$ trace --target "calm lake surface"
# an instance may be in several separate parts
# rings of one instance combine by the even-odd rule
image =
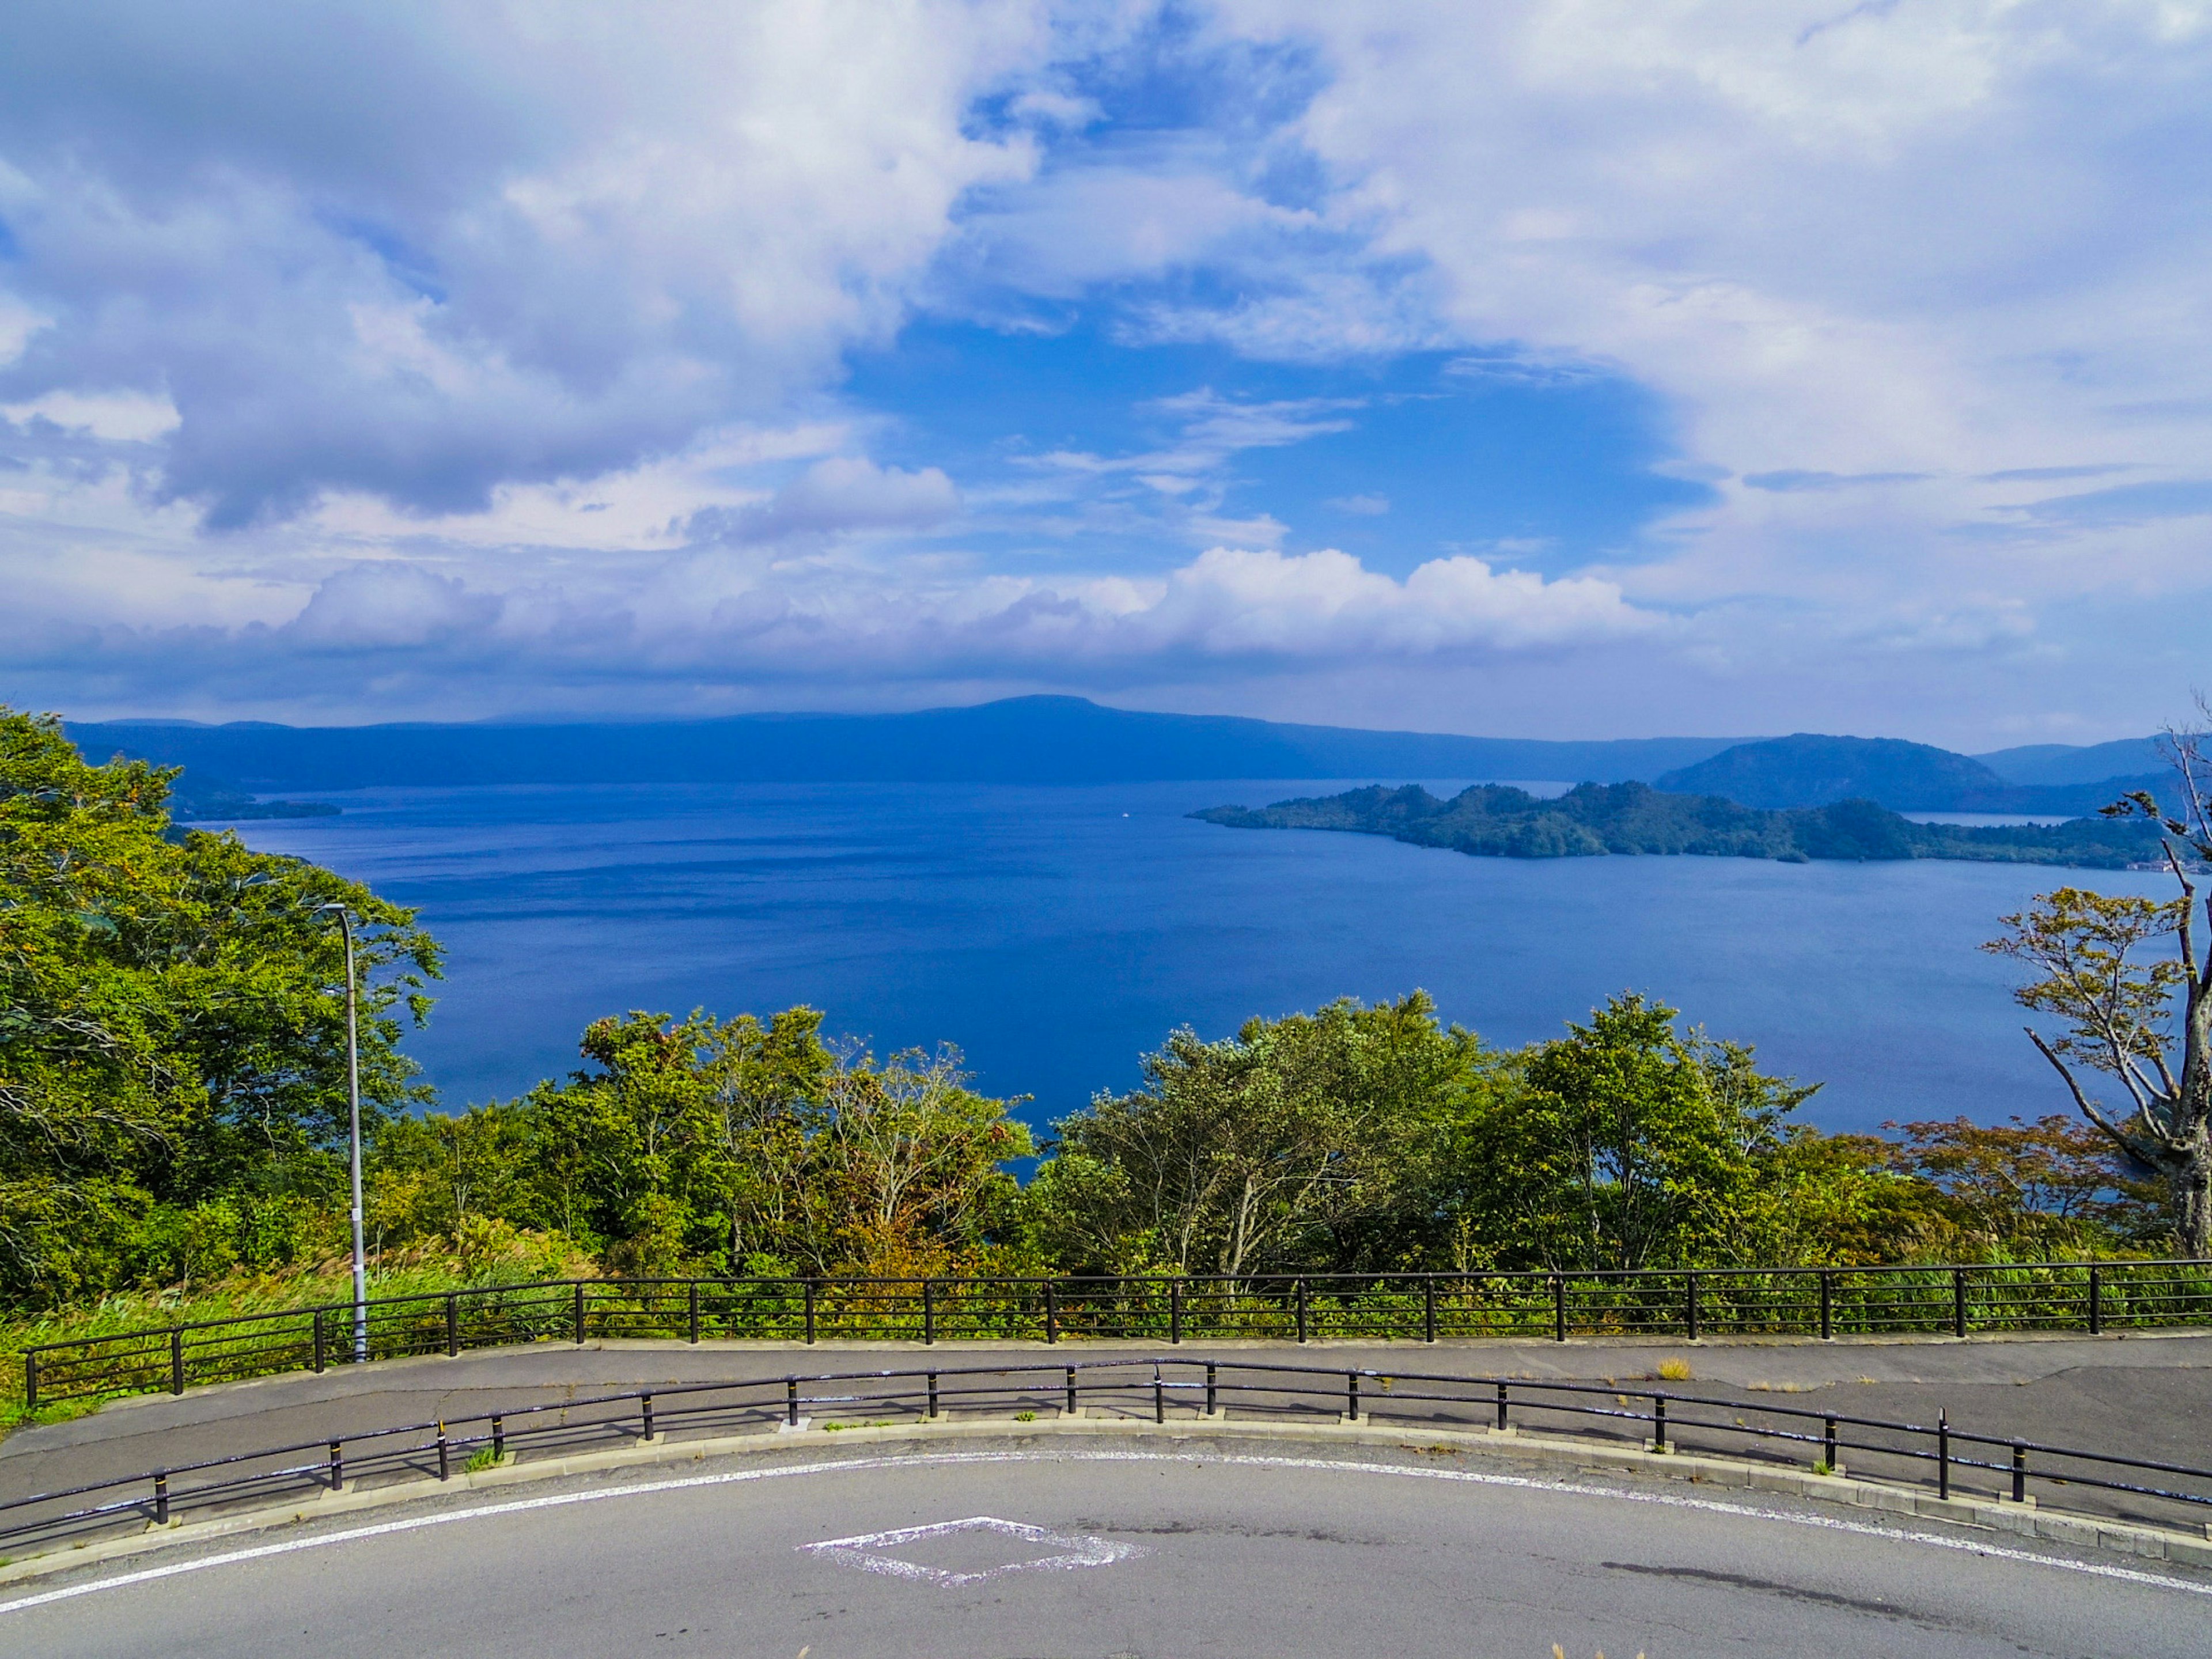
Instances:
[[[1224,801],[1255,805],[1351,786],[1309,781],[1033,787],[843,784],[367,791],[334,796],[342,817],[241,824],[249,842],[325,863],[420,911],[450,956],[432,1026],[408,1041],[449,1108],[508,1097],[574,1066],[576,1036],[593,1017],[629,1009],[762,1012],[805,1001],[880,1052],[945,1038],[960,1045],[988,1092],[1033,1097],[1024,1115],[1041,1122],[1138,1079],[1138,1058],[1180,1024],[1219,1037],[1251,1016],[1308,1009],[1342,994],[1375,1000],[1425,987],[1446,1015],[1505,1045],[1552,1036],[1611,993],[1632,988],[1666,1000],[1717,1035],[1755,1043],[1765,1068],[1826,1083],[1804,1115],[1831,1130],[1962,1113],[1987,1121],[2064,1109],[2056,1080],[2021,1035],[2011,964],[1975,948],[2033,893],[2086,875],[2106,890],[2160,891],[2157,875],[1936,862],[1855,865],[1688,858],[1479,859],[1356,835],[1223,830],[1183,815]]]

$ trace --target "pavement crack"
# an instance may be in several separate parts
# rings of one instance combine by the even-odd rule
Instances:
[[[1855,1597],[1735,1572],[1684,1566],[1663,1566],[1608,1560],[1601,1564],[1606,1570],[1645,1576],[1699,1582],[1776,1595],[1786,1599],[1898,1619],[1936,1628],[1948,1628],[1946,1624],[1890,1601]]]

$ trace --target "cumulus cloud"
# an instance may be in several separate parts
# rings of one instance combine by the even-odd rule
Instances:
[[[489,596],[471,593],[461,581],[407,564],[379,562],[351,565],[324,579],[286,631],[296,641],[309,647],[365,649],[422,647],[448,638],[462,629],[483,627],[497,617],[501,606]]]
[[[1366,232],[1360,246],[1380,295],[1373,325],[1389,326],[1403,298],[1385,279],[1396,258],[1462,338],[1513,343],[1472,365],[1578,362],[1626,374],[1668,400],[1686,459],[1796,500],[1784,515],[1735,491],[1680,525],[1658,579],[1678,600],[1802,593],[1821,580],[1837,538],[1861,538],[1860,576],[1895,598],[1957,574],[1942,548],[1957,526],[2002,521],[2025,479],[2114,461],[2191,478],[2212,418],[2212,316],[2191,272],[2212,256],[2212,186],[2179,159],[2212,143],[2212,14],[2197,6],[1958,3],[1855,8],[1800,0],[1748,9],[1697,0],[1534,0],[1482,8],[1343,7],[1311,0],[1224,0],[1218,32],[1308,46],[1328,66],[1322,86],[1292,125],[1328,172],[1328,221]],[[2166,543],[2106,538],[2035,580],[2079,592],[2166,567]],[[1931,483],[1903,514],[1870,484]],[[1218,312],[1224,337],[1255,338],[1243,305]],[[1349,295],[1334,270],[1322,275],[1332,296]]]
[[[771,412],[821,381],[847,343],[884,335],[944,239],[964,191],[1028,171],[1026,139],[972,136],[964,120],[973,100],[1042,56],[1049,31],[1029,0],[793,0],[656,7],[651,21],[581,3],[474,10],[399,0],[304,9],[231,3],[194,8],[88,3],[16,7],[0,64],[0,210],[12,254],[1,275],[20,347],[0,373],[0,404],[35,408],[55,396],[163,398],[175,410],[155,482],[224,528],[300,514],[329,490],[364,492],[425,514],[483,509],[499,484],[595,475],[684,446],[702,426]]]
[[[934,466],[914,471],[880,467],[863,457],[837,456],[818,461],[764,502],[742,507],[714,507],[700,509],[687,520],[686,532],[692,539],[740,543],[775,542],[799,537],[820,538],[852,531],[923,530],[945,522],[959,511],[959,496],[948,476]]]
[[[2203,457],[2212,434],[2212,186],[2191,160],[2212,143],[2212,12],[2166,0],[1941,0],[1884,8],[1817,0],[1504,0],[1485,6],[1222,0],[1198,10],[1075,0],[778,0],[621,11],[564,0],[496,8],[22,0],[0,60],[0,560],[9,666],[61,694],[166,708],[235,694],[279,714],[301,660],[350,681],[349,712],[438,713],[454,675],[476,676],[475,711],[889,674],[960,684],[1152,683],[1248,664],[1279,706],[1325,714],[1369,684],[1460,686],[1463,720],[1538,726],[1597,694],[1563,661],[1592,648],[1637,664],[1636,719],[1743,731],[1783,684],[1804,688],[1799,726],[1973,702],[1978,722],[2147,722],[2197,673],[2211,581]],[[1250,457],[1345,434],[1382,406],[1364,369],[1413,349],[1449,354],[1454,380],[1485,398],[1626,384],[1649,398],[1669,476],[1708,483],[1701,501],[1597,545],[1530,522],[1524,544],[1464,540],[1396,482],[1348,478],[1317,508],[1268,495]],[[1340,375],[1330,396],[1237,392],[1225,377],[1145,406],[1122,432],[925,432],[842,398],[847,363],[921,314],[1050,331],[1084,315],[1116,350],[1189,347]],[[2119,643],[2141,671],[2125,696],[2081,665]],[[1353,516],[1369,564],[1313,546]],[[1075,397],[1115,396],[1107,358]]]
[[[532,706],[569,707],[613,681],[629,687],[647,708],[685,702],[740,707],[797,684],[1057,684],[1095,689],[1170,675],[1297,671],[1364,660],[1455,664],[1522,659],[1649,638],[1674,624],[1627,604],[1616,584],[1590,578],[1547,579],[1462,556],[1430,561],[1397,580],[1333,549],[1295,555],[1218,546],[1157,577],[1025,578],[816,552],[795,558],[756,545],[690,548],[626,580],[603,576],[591,591],[529,584],[496,592],[405,561],[354,562],[329,572],[288,619],[179,628],[116,620],[69,644],[67,673],[114,689],[188,677],[194,690],[185,708],[239,710],[278,693],[313,707],[337,663],[386,685],[414,711],[451,718],[513,708],[519,688]]]
[[[1657,620],[1626,605],[1617,584],[1584,577],[1547,581],[1528,572],[1495,570],[1483,560],[1466,556],[1429,561],[1400,581],[1366,568],[1352,556],[1330,549],[1291,557],[1273,551],[1214,548],[1172,574],[1157,601],[1118,620],[1127,630],[1160,642],[1215,655],[1255,654],[1293,659],[1448,652],[1585,642],[1643,632]]]

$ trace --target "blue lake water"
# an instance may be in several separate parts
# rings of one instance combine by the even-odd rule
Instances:
[[[337,794],[342,817],[242,824],[249,842],[325,863],[419,910],[450,954],[433,1025],[408,1042],[448,1106],[506,1097],[574,1066],[576,1036],[593,1017],[629,1009],[762,1012],[805,1001],[880,1052],[945,1038],[960,1044],[986,1091],[1033,1097],[1024,1115],[1041,1122],[1138,1079],[1138,1058],[1180,1024],[1219,1037],[1251,1016],[1308,1009],[1342,994],[1375,1000],[1425,987],[1446,1015],[1505,1045],[1553,1036],[1611,993],[1632,988],[1663,998],[1717,1035],[1755,1043],[1766,1068],[1826,1083],[1805,1115],[1832,1130],[1962,1113],[1986,1120],[2063,1109],[2056,1080],[2022,1036],[2011,964],[1975,948],[2033,893],[2080,877],[2055,868],[1944,863],[1802,864],[1699,858],[1480,859],[1353,835],[1225,830],[1185,817],[1195,807],[1330,793],[1343,784],[1236,781],[1046,787],[846,784],[405,790]],[[2156,874],[2093,872],[2106,890],[2160,891]]]

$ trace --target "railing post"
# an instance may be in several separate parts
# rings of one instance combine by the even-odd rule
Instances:
[[[1565,1276],[1556,1273],[1552,1275],[1554,1306],[1554,1340],[1563,1343],[1567,1338],[1567,1323]]]
[[[1216,1361],[1208,1360],[1206,1365],[1206,1414],[1209,1419],[1216,1415],[1218,1407],[1217,1385],[1218,1382],[1218,1368]]]
[[[1437,1340],[1435,1282],[1432,1278],[1425,1277],[1423,1281],[1424,1291],[1424,1341],[1432,1346]]]
[[[166,1527],[169,1523],[170,1513],[168,1483],[167,1471],[158,1471],[154,1474],[155,1512],[155,1524]]]
[[[25,1393],[27,1410],[34,1410],[38,1404],[38,1354],[34,1352],[27,1352],[25,1355]]]
[[[328,1476],[331,1490],[334,1492],[342,1492],[343,1485],[343,1458],[342,1440],[334,1438],[328,1442]]]
[[[1065,1389],[1066,1414],[1073,1419],[1078,1413],[1078,1392],[1077,1367],[1070,1364],[1065,1369]]]
[[[651,1443],[654,1438],[654,1430],[653,1394],[650,1390],[641,1391],[641,1401],[643,1442]]]
[[[787,1424],[793,1430],[798,1429],[799,1418],[799,1404],[797,1379],[787,1376]]]
[[[805,1342],[810,1346],[815,1345],[817,1338],[817,1281],[810,1278],[805,1284]]]
[[[927,1374],[927,1416],[932,1419],[937,1419],[939,1413],[939,1374],[933,1370]]]
[[[1044,1286],[1046,1338],[1048,1344],[1056,1344],[1059,1340],[1059,1327],[1056,1288],[1054,1281],[1048,1279]]]
[[[1832,1340],[1832,1273],[1824,1267],[1819,1273],[1820,1303],[1820,1334],[1822,1340]]]
[[[2100,1335],[2102,1328],[2101,1283],[2100,1265],[2093,1263],[2088,1268],[2088,1328],[2091,1335]]]
[[[574,1345],[581,1346],[586,1340],[586,1290],[583,1282],[578,1281],[574,1286],[573,1306],[573,1332]]]
[[[701,1306],[700,1288],[697,1279],[693,1279],[688,1286],[688,1333],[690,1345],[697,1346],[701,1340]]]
[[[1939,1409],[1939,1423],[1937,1430],[1937,1449],[1939,1498],[1948,1500],[1950,1495],[1950,1453],[1947,1410]]]
[[[1699,1340],[1699,1316],[1698,1274],[1694,1269],[1686,1273],[1686,1329],[1688,1340],[1694,1341]]]
[[[503,1425],[503,1413],[495,1413],[491,1416],[491,1447],[495,1462],[503,1459],[505,1453]]]
[[[185,1392],[185,1383],[184,1346],[184,1333],[180,1327],[171,1330],[171,1390],[173,1395],[180,1395]]]
[[[1157,1364],[1154,1376],[1155,1413],[1156,1424],[1164,1424],[1164,1382]]]
[[[1182,1279],[1178,1278],[1170,1280],[1170,1345],[1180,1345],[1182,1340]]]
[[[1652,1396],[1653,1404],[1654,1439],[1652,1449],[1663,1454],[1668,1450],[1666,1419],[1666,1395],[1658,1392]]]
[[[1347,1372],[1347,1421],[1357,1425],[1360,1416],[1359,1379],[1357,1370]]]
[[[445,1425],[441,1421],[437,1426],[436,1445],[438,1462],[438,1480],[442,1482],[450,1480],[450,1444]]]
[[[933,1280],[925,1279],[923,1285],[923,1339],[926,1345],[933,1345],[935,1338],[934,1299]]]
[[[317,1375],[325,1372],[326,1361],[326,1316],[325,1310],[319,1308],[314,1310],[313,1317],[313,1369]]]
[[[450,1292],[447,1295],[445,1309],[447,1357],[457,1357],[459,1351],[458,1296]]]
[[[1824,1462],[1831,1475],[1838,1472],[1838,1427],[1836,1417],[1827,1415],[1824,1419],[1823,1445],[1824,1449]]]
[[[2016,1504],[2024,1504],[2026,1498],[2026,1484],[2027,1470],[2027,1451],[2025,1443],[2016,1440],[2012,1446],[2012,1501]]]
[[[1302,1345],[1309,1340],[1309,1297],[1308,1280],[1302,1275],[1296,1279],[1297,1340]]]
[[[1496,1429],[1501,1432],[1509,1427],[1509,1405],[1508,1383],[1502,1380],[1496,1382]]]
[[[1965,1269],[1955,1266],[1952,1270],[1954,1297],[1954,1326],[1955,1337],[1963,1339],[1966,1334],[1966,1301],[1965,1279]]]

